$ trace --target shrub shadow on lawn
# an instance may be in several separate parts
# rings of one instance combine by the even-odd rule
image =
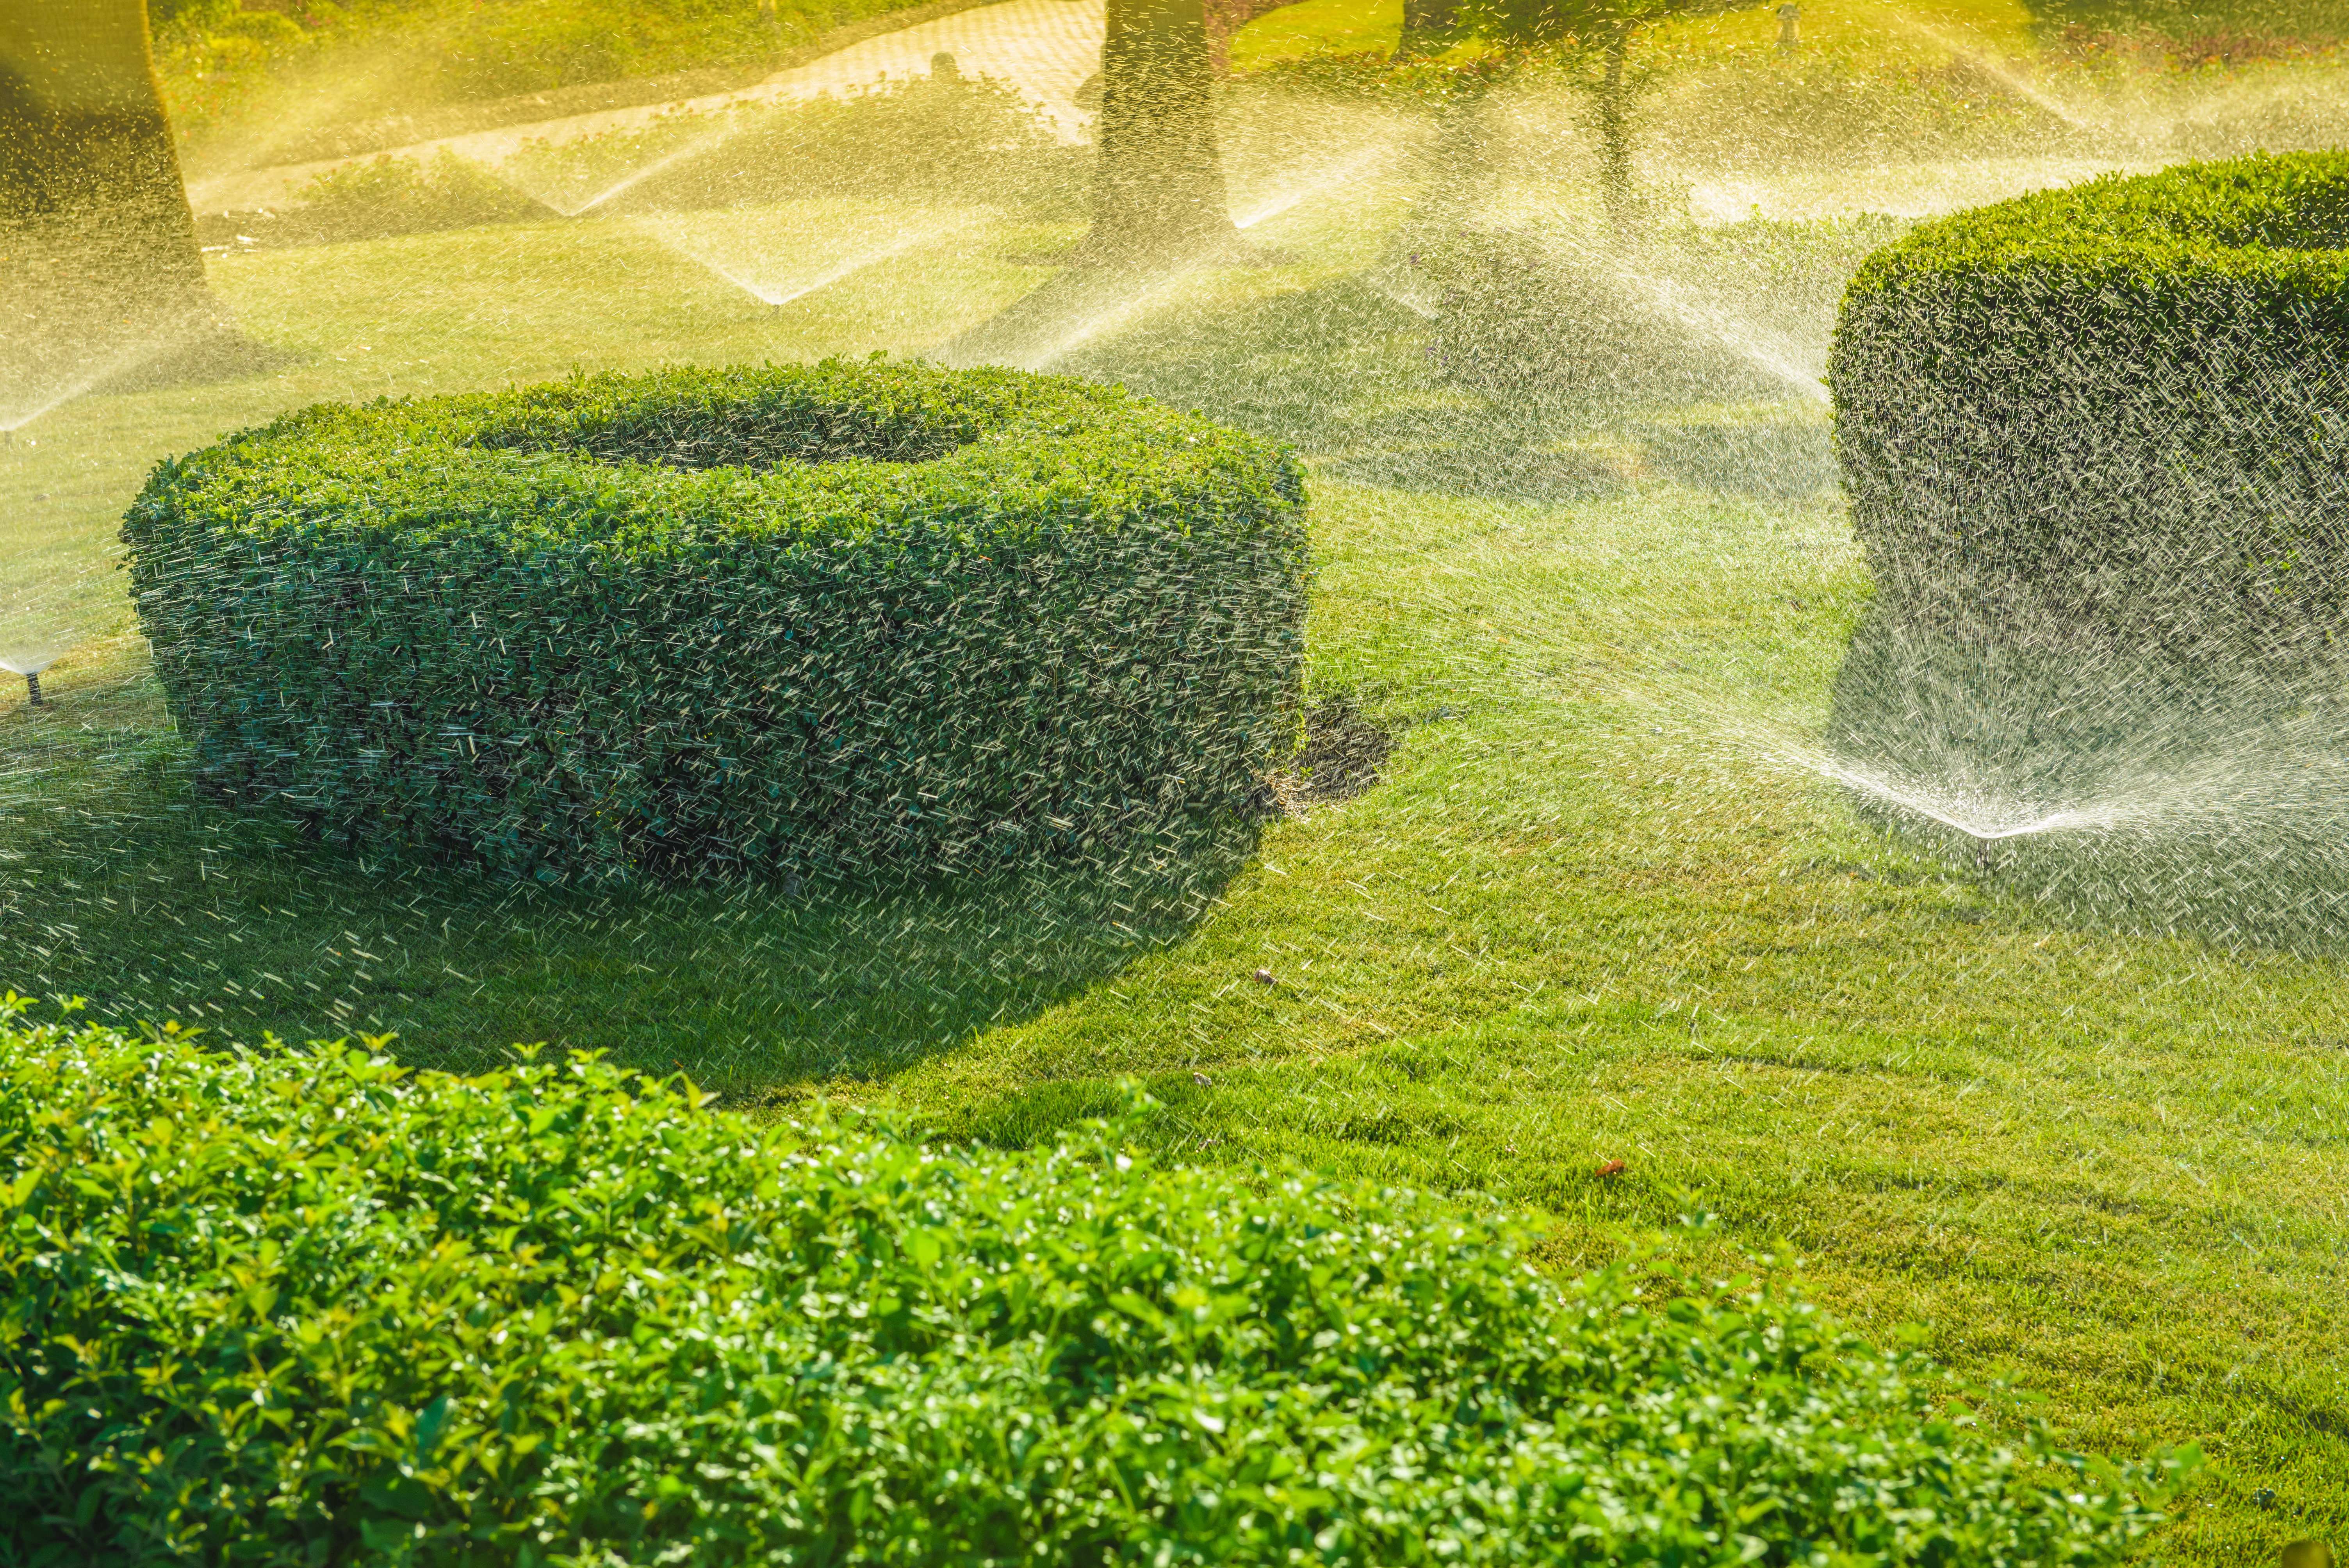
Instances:
[[[414,1066],[471,1071],[495,1066],[516,1042],[597,1050],[647,1071],[682,1070],[723,1093],[815,1078],[880,1078],[995,1024],[1030,1017],[1185,933],[1254,850],[1257,824],[1226,820],[1109,855],[1009,877],[936,877],[843,884],[742,883],[597,890],[549,888],[447,871],[383,872],[303,840],[285,822],[229,813],[192,796],[148,696],[100,715],[98,699],[60,701],[44,715],[0,714],[0,923],[11,944],[0,984],[41,997],[82,996],[91,1017],[125,1026],[175,1021],[236,1043],[395,1034],[392,1052]]]

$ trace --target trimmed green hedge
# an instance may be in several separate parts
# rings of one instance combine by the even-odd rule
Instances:
[[[1926,224],[1867,261],[1844,298],[1831,366],[1839,453],[1857,528],[1883,592],[1908,608],[2010,617],[2059,638],[2081,633],[2170,655],[2296,652],[2328,644],[2349,604],[2349,151],[2249,157],[2038,193]]]
[[[590,378],[496,394],[310,408],[159,467],[126,519],[136,599],[173,711],[208,785],[243,802],[294,810],[333,838],[397,854],[426,848],[537,875],[990,863],[1093,848],[1195,814],[1248,809],[1295,725],[1307,561],[1299,465],[1278,447],[1114,388],[997,370],[953,372],[880,360]]]
[[[2148,1524],[2147,1477],[2100,1464],[2051,1472],[1936,1408],[1937,1381],[1920,1363],[1840,1340],[1796,1299],[1740,1286],[1642,1292],[1621,1270],[1556,1285],[1521,1261],[1515,1234],[1413,1195],[1300,1175],[1159,1168],[1102,1126],[1032,1153],[923,1145],[857,1120],[761,1126],[591,1060],[533,1061],[477,1079],[410,1073],[355,1049],[205,1053],[181,1038],[26,1026],[0,1006],[0,1553],[24,1563],[542,1564],[1379,1564],[1504,1563],[2028,1565],[2108,1563]]]

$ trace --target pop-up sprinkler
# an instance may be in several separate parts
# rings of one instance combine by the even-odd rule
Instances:
[[[46,706],[40,685],[40,675],[60,656],[63,649],[46,649],[36,651],[13,651],[0,657],[0,669],[23,676],[26,679],[29,706]]]

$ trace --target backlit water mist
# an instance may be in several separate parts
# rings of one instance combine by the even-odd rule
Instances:
[[[0,430],[43,425],[43,444],[0,452],[0,500],[43,532],[0,562],[8,599],[39,589],[98,645],[131,625],[107,557],[118,515],[154,458],[316,401],[470,390],[605,367],[890,352],[1113,381],[1297,445],[1331,508],[1423,502],[1495,542],[1474,570],[1497,658],[1583,672],[1554,686],[1561,709],[1661,703],[1732,773],[1791,778],[1972,875],[1987,844],[2004,884],[2108,917],[2249,932],[2266,908],[2302,937],[2349,877],[2318,825],[2349,812],[2328,687],[2277,705],[2110,660],[2034,673],[1875,645],[1859,609],[1788,609],[1785,628],[1725,615],[1712,630],[1735,656],[1585,669],[1593,619],[1652,620],[1692,577],[1853,567],[1822,380],[1841,290],[1863,258],[1920,216],[2123,166],[2335,139],[2349,119],[2335,74],[2315,66],[2202,72],[2114,57],[2058,73],[2027,36],[1988,38],[1902,10],[1872,33],[1806,19],[1801,54],[1770,55],[1759,11],[1657,32],[1630,106],[1629,229],[1609,217],[1589,81],[1557,74],[1433,88],[1349,79],[1356,66],[1267,64],[1239,34],[1216,103],[1230,250],[1106,263],[1087,250],[1102,8],[1064,0],[1015,0],[932,19],[728,88],[594,110],[511,104],[506,120],[384,143],[357,163],[316,159],[235,167],[228,136],[187,153],[217,288],[240,330],[280,356],[267,373],[131,376],[174,346],[161,338],[74,358],[0,392]],[[1671,521],[1651,576],[1606,606],[1520,594],[1560,563],[1604,556],[1603,536],[1640,508]],[[1454,691],[1393,702],[1415,714],[1475,701]],[[1829,666],[1796,651],[1824,636],[1837,649]],[[1509,531],[1546,529],[1547,543],[1507,547]]]

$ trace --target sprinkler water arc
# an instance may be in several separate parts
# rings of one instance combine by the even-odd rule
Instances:
[[[36,651],[13,653],[0,657],[0,669],[23,676],[27,682],[27,707],[47,707],[47,703],[41,687],[40,676],[66,651],[61,648],[46,648]]]

